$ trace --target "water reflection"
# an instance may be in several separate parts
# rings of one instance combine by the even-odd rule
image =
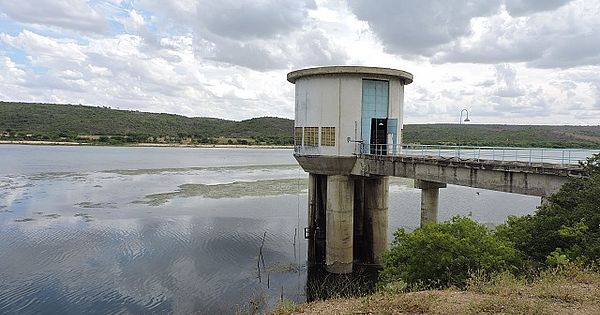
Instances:
[[[214,313],[233,312],[233,306],[245,304],[244,297],[263,290],[256,277],[255,265],[262,236],[265,230],[268,236],[264,252],[269,267],[284,262],[294,264],[292,253],[278,241],[289,237],[289,231],[283,227],[279,229],[264,224],[264,220],[229,218],[196,218],[188,216],[165,220],[154,218],[123,220],[90,224],[79,222],[9,224],[0,233],[0,273],[2,293],[0,297],[0,313],[12,312],[25,313],[117,313],[121,312],[188,313],[198,310]],[[276,287],[296,287],[299,280],[295,270],[291,273],[273,269],[272,285]],[[287,292],[286,297],[301,301],[303,298]]]
[[[307,245],[300,232],[306,225],[306,175],[294,162],[288,150],[195,150],[131,148],[78,148],[10,146],[2,146],[0,153],[3,162],[0,166],[0,302],[0,313],[36,314],[41,313],[77,314],[86,313],[229,313],[254,307],[264,309],[275,305],[282,297],[298,302],[325,296],[305,289],[334,280],[317,270],[305,270]],[[457,214],[468,215],[481,222],[500,223],[510,214],[531,213],[539,203],[539,198],[450,186],[440,191],[440,220]],[[412,188],[412,180],[392,179],[390,188],[389,239],[398,226],[413,230],[419,223],[420,191]],[[259,279],[257,267],[260,245],[266,231],[264,250],[265,267]],[[160,202],[152,205],[142,201],[151,200],[160,195]],[[144,161],[138,159],[143,150]]]

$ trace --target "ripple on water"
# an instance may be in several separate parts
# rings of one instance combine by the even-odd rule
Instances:
[[[250,298],[262,290],[257,281],[256,264],[264,230],[264,221],[256,219],[224,218],[197,218],[190,215],[176,218],[147,218],[128,221],[119,220],[119,226],[107,224],[101,221],[94,225],[83,225],[78,221],[48,221],[44,226],[16,224],[0,231],[0,252],[10,252],[12,255],[0,255],[0,293],[0,314],[24,309],[27,313],[118,313],[122,312],[145,313],[164,313],[171,312],[187,314],[199,310],[204,313],[232,313],[234,304],[245,304],[243,298]],[[265,248],[267,264],[271,263],[273,249],[267,248],[277,242],[269,242],[269,234]]]

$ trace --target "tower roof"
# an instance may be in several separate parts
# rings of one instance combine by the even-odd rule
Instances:
[[[401,80],[406,84],[409,84],[413,82],[413,75],[408,72],[400,70],[388,68],[357,66],[326,66],[324,67],[318,67],[296,70],[288,73],[287,78],[289,82],[294,83],[297,79],[305,77],[316,76],[347,75],[355,75],[379,77],[397,78]]]

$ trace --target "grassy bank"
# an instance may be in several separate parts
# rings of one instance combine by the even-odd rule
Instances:
[[[491,313],[514,314],[598,314],[600,310],[600,274],[596,269],[570,266],[550,270],[533,277],[519,279],[509,274],[501,274],[489,279],[481,279],[476,276],[472,277],[466,289],[429,290],[403,293],[380,292],[365,297],[343,298],[298,305],[283,302],[270,314],[414,314],[418,313],[433,314],[472,314]]]

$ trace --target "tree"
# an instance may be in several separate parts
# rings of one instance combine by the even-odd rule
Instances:
[[[508,270],[512,271],[521,266],[520,256],[510,242],[499,239],[483,225],[465,217],[455,217],[448,221],[438,224],[431,224],[407,233],[403,228],[395,232],[393,242],[391,247],[384,257],[384,268],[380,275],[380,280],[384,283],[402,281],[410,285],[423,285],[436,287],[459,286],[464,286],[473,271],[488,274]]]
[[[537,264],[558,264],[560,260],[564,262],[573,261],[588,263],[600,260],[600,154],[595,154],[582,164],[588,176],[580,178],[573,178],[563,185],[560,190],[548,198],[548,203],[540,206],[534,215],[509,218],[507,223],[497,228],[497,235],[501,238],[513,242],[518,250],[524,253],[527,259]]]

